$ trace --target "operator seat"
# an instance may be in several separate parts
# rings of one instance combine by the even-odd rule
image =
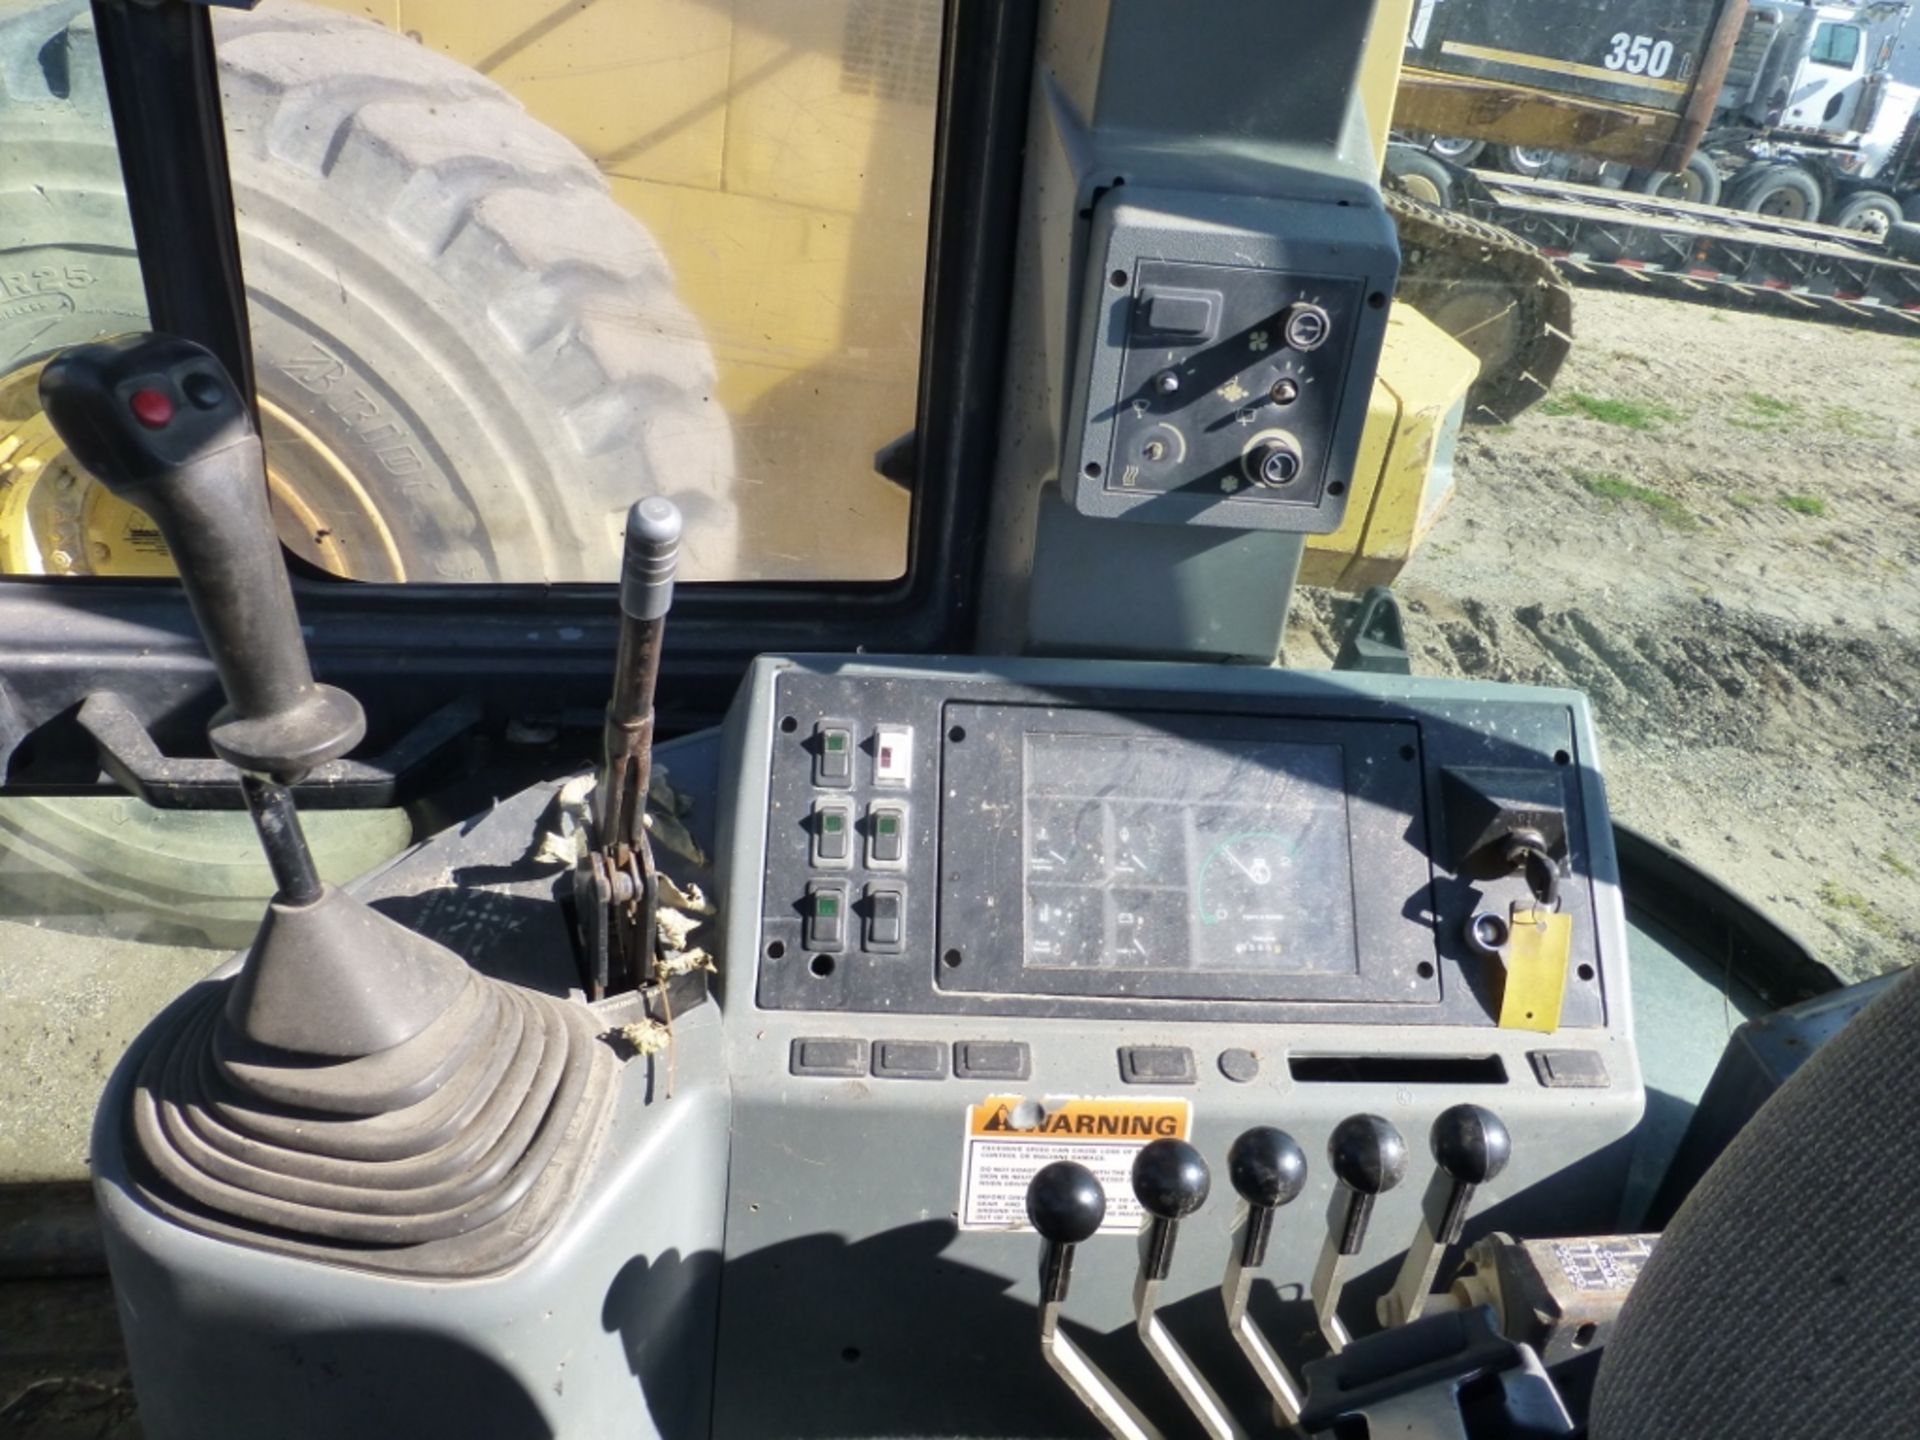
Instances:
[[[1591,1418],[1593,1440],[1754,1440],[1758,1437],[1894,1437],[1920,1434],[1920,1161],[1920,973],[1911,970],[1810,1060],[1743,1129],[1690,1195],[1657,1244],[1602,1356]]]

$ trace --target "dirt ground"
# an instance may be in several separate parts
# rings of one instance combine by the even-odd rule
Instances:
[[[1920,957],[1920,340],[1609,292],[1576,295],[1574,350],[1549,399],[1505,429],[1469,428],[1458,450],[1456,497],[1398,585],[1419,673],[1577,686],[1595,702],[1615,813],[1746,892],[1845,977],[1862,977]],[[1295,663],[1327,663],[1341,603],[1322,591],[1298,607],[1288,650]]]

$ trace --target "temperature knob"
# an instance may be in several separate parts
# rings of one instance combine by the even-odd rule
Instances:
[[[1284,337],[1288,346],[1298,351],[1307,352],[1319,348],[1329,339],[1332,331],[1332,322],[1328,313],[1321,305],[1303,301],[1294,305],[1288,310],[1283,328]]]
[[[1272,432],[1257,438],[1248,448],[1242,461],[1248,480],[1255,485],[1268,488],[1284,487],[1298,478],[1304,469],[1304,457],[1298,442],[1286,432]]]

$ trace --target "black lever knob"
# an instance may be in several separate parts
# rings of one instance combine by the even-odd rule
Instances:
[[[1478,1104],[1461,1103],[1440,1113],[1430,1131],[1430,1147],[1435,1161],[1452,1183],[1435,1239],[1442,1247],[1457,1244],[1475,1188],[1494,1179],[1504,1170],[1512,1155],[1512,1137],[1496,1113]]]
[[[1105,1218],[1106,1197],[1100,1182],[1087,1167],[1072,1161],[1055,1161],[1040,1169],[1030,1181],[1025,1202],[1029,1220],[1043,1239],[1040,1273],[1040,1296],[1042,1304],[1065,1301],[1070,1283],[1073,1246],[1092,1238]]]
[[[1273,1126],[1252,1127],[1236,1139],[1228,1154],[1228,1175],[1235,1190],[1249,1206],[1241,1251],[1242,1263],[1249,1269],[1258,1268],[1264,1260],[1276,1210],[1298,1198],[1305,1186],[1308,1173],[1306,1155],[1292,1136]]]
[[[130,335],[65,351],[46,364],[38,387],[49,420],[76,460],[116,495],[150,514],[167,542],[228,701],[208,729],[215,751],[242,770],[290,784],[315,766],[348,752],[364,734],[364,717],[352,696],[313,680],[269,506],[260,443],[244,398],[210,350],[176,336]]]
[[[1391,1190],[1405,1177],[1408,1160],[1404,1139],[1391,1123],[1378,1115],[1364,1114],[1348,1117],[1335,1127],[1329,1142],[1329,1158],[1336,1178],[1342,1188],[1345,1202],[1337,1228],[1339,1254],[1348,1256],[1360,1253],[1376,1196]]]
[[[1210,1194],[1211,1178],[1205,1160],[1193,1146],[1179,1139],[1165,1138],[1148,1143],[1136,1155],[1131,1174],[1133,1192],[1150,1219],[1141,1239],[1142,1276],[1151,1280],[1164,1280],[1169,1272],[1178,1223],[1200,1209]]]

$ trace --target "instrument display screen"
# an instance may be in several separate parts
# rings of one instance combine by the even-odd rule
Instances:
[[[1352,973],[1357,965],[1344,753],[1339,745],[1240,740],[1199,743],[1167,737],[1031,732],[1024,745],[1025,950],[1027,968]]]

